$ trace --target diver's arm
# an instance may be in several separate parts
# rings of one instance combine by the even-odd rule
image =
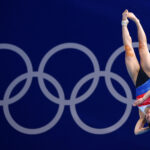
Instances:
[[[134,131],[134,134],[137,135],[145,133],[149,131],[150,129],[149,127],[143,127],[145,128],[141,128],[139,129]]]
[[[143,97],[143,102],[148,98],[150,97],[150,90],[147,92],[146,93]]]
[[[150,130],[150,128],[148,127],[144,127],[145,122],[146,124],[145,116],[139,109],[139,117],[140,117],[136,124],[134,131],[134,134],[137,135],[142,134]]]
[[[146,99],[150,97],[150,90],[147,92],[146,93],[143,97],[136,100],[133,104],[133,106],[136,106],[142,104]]]
[[[140,133],[143,129],[142,128],[144,127],[143,123],[144,119],[142,118],[141,118],[137,121],[134,131],[135,136],[136,135]]]

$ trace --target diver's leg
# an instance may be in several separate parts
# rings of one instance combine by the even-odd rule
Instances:
[[[136,82],[136,81],[138,73],[140,67],[137,59],[133,48],[132,45],[132,40],[128,30],[127,25],[123,25],[122,28],[122,34],[123,42],[125,50],[125,61],[127,69],[128,72],[135,86]],[[127,18],[128,11],[126,9],[122,15],[123,18],[121,19],[126,20]]]
[[[147,40],[146,35],[139,20],[134,14],[129,12],[128,14],[128,18],[129,18],[134,21],[137,27],[138,37],[139,44],[139,48],[140,62],[143,69],[147,74],[148,75],[150,76],[150,55],[147,44]]]

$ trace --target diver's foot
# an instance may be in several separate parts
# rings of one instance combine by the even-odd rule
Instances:
[[[131,12],[128,12],[127,17],[136,23],[140,20]]]
[[[126,9],[122,14],[122,20],[127,20],[128,14],[128,10]]]

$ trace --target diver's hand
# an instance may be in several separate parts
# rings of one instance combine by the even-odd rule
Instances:
[[[142,98],[141,98],[137,100],[133,103],[133,106],[137,106],[143,103],[144,99]]]

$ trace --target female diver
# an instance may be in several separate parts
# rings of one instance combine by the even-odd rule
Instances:
[[[148,50],[147,41],[147,39],[145,33],[139,20],[134,14],[130,12],[129,13],[127,9],[123,12],[122,17],[122,35],[125,52],[125,61],[127,70],[136,88],[136,100],[133,105],[138,107],[139,113],[139,119],[136,124],[134,131],[135,135],[140,134],[150,130],[150,97],[149,99],[150,93],[150,54]],[[136,24],[138,36],[139,45],[140,65],[136,57],[134,50],[132,46],[132,40],[128,30],[128,22],[129,24],[128,18],[134,22]],[[148,126],[146,127],[143,126],[147,123],[148,123]]]

